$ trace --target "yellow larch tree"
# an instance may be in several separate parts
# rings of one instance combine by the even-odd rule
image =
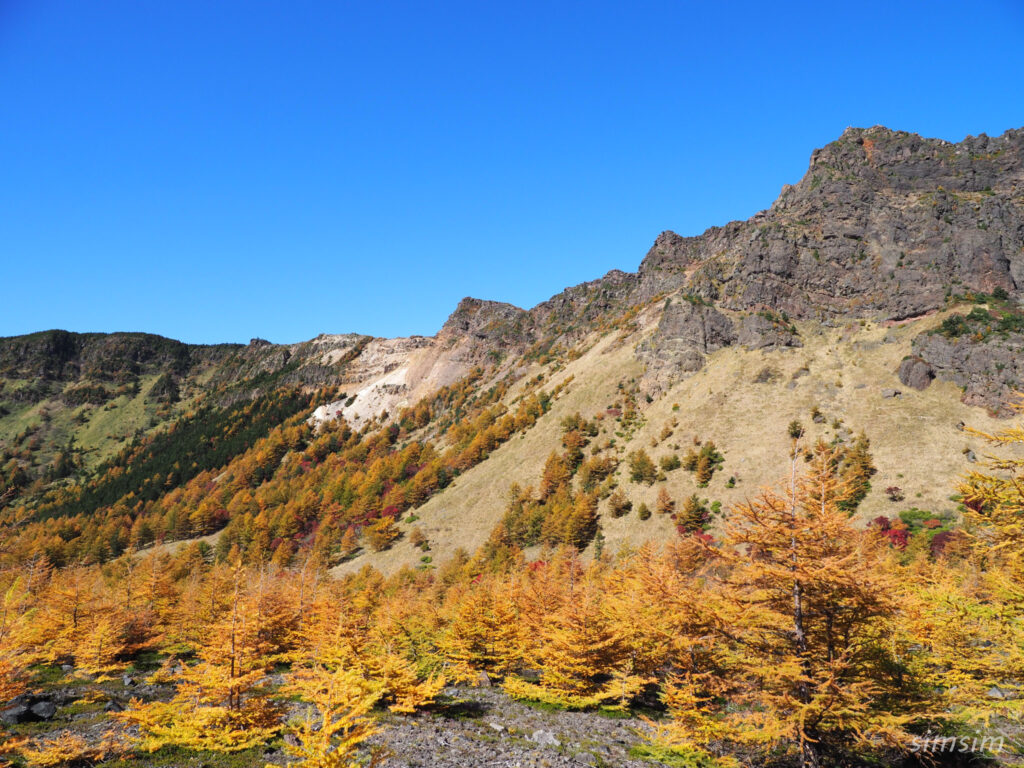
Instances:
[[[1024,425],[1017,423],[991,434],[975,431],[1002,454],[986,457],[986,471],[972,471],[957,487],[963,499],[968,549],[962,561],[933,563],[920,578],[914,580],[917,613],[910,640],[927,646],[929,654],[921,663],[930,674],[929,680],[942,692],[943,709],[960,717],[967,726],[991,726],[993,716],[1018,724],[1024,719],[1024,698],[1021,694],[1024,677],[1024,461],[1021,450],[1024,445]],[[1024,413],[1024,398],[1015,403],[1016,411]]]
[[[6,702],[25,691],[27,684],[25,653],[22,636],[27,622],[31,619],[29,601],[29,597],[24,587],[24,580],[19,576],[15,576],[6,587],[0,607],[0,702]]]
[[[138,744],[145,750],[154,751],[166,745],[218,751],[237,751],[261,744],[279,730],[277,708],[256,690],[277,650],[268,630],[276,625],[277,616],[269,613],[263,599],[262,572],[254,577],[255,585],[247,579],[249,575],[240,564],[230,569],[230,590],[220,595],[223,611],[203,630],[196,664],[182,667],[172,678],[177,690],[172,700],[144,703],[134,699],[130,709],[117,717],[140,727],[142,734]],[[213,578],[214,583],[221,584],[224,580]]]
[[[823,757],[854,749],[908,748],[912,738],[905,728],[916,716],[907,696],[907,682],[893,654],[892,637],[897,609],[896,588],[888,552],[876,534],[855,528],[839,506],[851,491],[837,476],[835,451],[819,443],[806,475],[798,475],[794,444],[792,473],[787,487],[781,492],[766,490],[756,499],[732,509],[717,556],[721,562],[719,572],[709,579],[706,603],[718,643],[714,670],[698,670],[667,687],[667,701],[674,715],[671,724],[661,729],[663,743],[680,743],[691,749],[717,739],[766,748],[790,748],[805,768],[823,766]]]
[[[304,717],[288,724],[288,730],[295,742],[286,741],[284,749],[287,755],[298,760],[288,764],[307,768],[371,768],[379,764],[381,753],[372,749],[366,760],[360,758],[358,751],[361,745],[379,731],[369,715],[380,694],[379,686],[375,686],[353,669],[329,668],[318,664],[296,667],[288,676],[282,692],[300,697],[311,706]]]
[[[646,681],[633,673],[620,636],[602,609],[603,597],[599,585],[601,564],[597,563],[586,569],[582,567],[575,550],[571,550],[527,571],[527,591],[520,593],[529,596],[524,602],[522,613],[525,630],[520,654],[526,663],[542,672],[537,682],[513,675],[505,680],[504,689],[515,698],[533,699],[573,709],[585,709],[609,702],[629,702]]]
[[[480,574],[471,582],[453,587],[446,596],[443,610],[444,628],[439,640],[440,649],[456,678],[472,681],[479,679],[480,673],[503,677],[516,665],[518,658],[516,650],[522,641],[519,635],[522,628],[508,582],[505,578],[490,574]]]

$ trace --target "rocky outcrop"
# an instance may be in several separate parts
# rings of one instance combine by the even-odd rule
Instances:
[[[537,305],[529,311],[537,336],[549,339],[564,338],[570,343],[581,338],[596,327],[605,326],[629,310],[651,298],[638,292],[638,275],[613,269],[600,279],[583,283],[566,289],[548,300]]]
[[[807,173],[798,184],[785,187],[773,207],[745,221],[714,227],[693,238],[663,231],[646,255],[635,277],[618,274],[587,285],[589,294],[611,293],[617,307],[641,304],[677,291],[693,300],[748,314],[734,325],[737,342],[753,349],[800,345],[787,318],[819,320],[830,325],[854,316],[890,321],[920,316],[944,307],[952,293],[1003,291],[1011,300],[1024,298],[1024,130],[1011,130],[998,137],[977,136],[955,144],[879,127],[847,130],[838,140],[813,153]],[[1006,385],[999,373],[981,371],[985,361],[1011,365],[996,348],[969,352],[965,342],[957,342],[957,350],[920,365],[908,364],[901,374],[919,388],[936,376],[964,383],[968,401],[1004,409]],[[704,351],[687,336],[665,336],[678,320],[669,318],[639,352],[658,381],[701,366]]]
[[[653,395],[663,391],[675,381],[702,368],[704,364],[706,354],[731,344],[737,339],[733,321],[709,305],[678,299],[666,302],[656,332],[638,347],[638,356],[647,366],[643,384],[646,392]]]
[[[639,273],[640,294],[651,294],[684,286],[688,292],[733,309],[748,309],[762,305],[795,317],[875,316],[881,319],[902,319],[942,307],[951,284],[986,293],[1001,287],[1013,295],[1021,295],[1024,277],[1024,130],[1009,131],[999,137],[971,137],[958,144],[877,128],[847,130],[839,140],[814,153],[806,176],[796,185],[786,187],[772,208],[746,221],[710,229],[694,239],[663,232],[641,265]]]
[[[796,329],[782,318],[767,311],[737,315],[735,319],[711,305],[692,298],[675,296],[666,300],[657,328],[652,335],[638,346],[637,355],[647,366],[643,383],[645,391],[652,396],[666,389],[676,381],[703,368],[706,354],[737,343],[748,349],[765,349],[801,346]]]
[[[768,311],[763,311],[744,315],[738,325],[737,342],[748,349],[770,349],[784,347],[798,347],[803,346],[795,327],[784,318]]]
[[[996,334],[982,340],[970,335],[951,337],[938,333],[925,333],[915,339],[912,346],[914,357],[904,360],[900,367],[900,379],[909,386],[925,382],[924,365],[931,372],[933,377],[952,382],[963,389],[963,400],[966,404],[984,407],[993,413],[1004,417],[1012,415],[1011,403],[1015,401],[1015,393],[1024,387],[1024,333]]]
[[[529,312],[510,304],[476,299],[468,297],[463,299],[442,327],[437,336],[438,343],[445,349],[458,349],[458,358],[466,363],[478,364],[512,352],[525,350],[536,338],[534,321]]]
[[[586,286],[593,292],[625,288],[630,302],[637,303],[679,289],[731,309],[747,310],[763,305],[798,318],[852,315],[896,319],[915,316],[942,306],[949,285],[989,292],[999,287],[1020,296],[1024,283],[1024,130],[1011,130],[998,137],[972,136],[957,144],[878,127],[847,130],[838,140],[814,152],[806,176],[794,186],[787,185],[772,208],[744,221],[711,228],[694,238],[663,231],[644,259],[635,278],[617,272]]]

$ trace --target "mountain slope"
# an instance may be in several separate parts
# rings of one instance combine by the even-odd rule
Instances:
[[[981,449],[958,425],[984,426],[1003,415],[1024,371],[1024,130],[951,143],[879,128],[847,130],[837,141],[814,153],[807,174],[764,212],[690,238],[662,232],[635,273],[616,271],[564,291],[531,309],[464,298],[436,336],[384,339],[355,335],[323,335],[301,344],[279,345],[256,339],[248,345],[193,346],[145,334],[71,334],[60,330],[0,340],[0,505],[18,505],[17,525],[40,510],[63,515],[97,511],[97,477],[129,471],[125,463],[192,434],[196,444],[178,447],[193,467],[147,479],[146,505],[158,483],[168,497],[210,472],[207,493],[216,495],[217,478],[261,451],[253,482],[280,477],[284,488],[295,470],[286,460],[344,421],[349,443],[384,431],[393,451],[418,442],[440,452],[450,447],[452,423],[484,413],[475,403],[514,411],[538,392],[559,390],[546,411],[492,450],[474,454],[452,483],[442,482],[398,529],[410,535],[379,553],[362,552],[338,567],[344,572],[371,563],[388,571],[485,543],[504,515],[511,486],[537,487],[548,455],[563,450],[563,420],[577,413],[597,425],[589,454],[618,463],[613,479],[634,511],[620,517],[609,514],[609,486],[604,487],[598,508],[605,545],[615,548],[675,534],[667,514],[640,521],[636,509],[655,506],[661,489],[680,507],[692,495],[728,507],[780,473],[789,421],[799,419],[814,437],[848,442],[865,433],[878,471],[858,513],[866,518],[915,506],[948,516],[956,511],[948,498],[951,481]],[[725,459],[705,488],[686,470],[668,469],[652,484],[629,480],[628,457],[643,448],[656,460],[711,440]],[[176,536],[209,532],[210,523],[232,518],[226,508],[206,509],[196,530],[180,518],[162,524]],[[115,503],[129,526],[148,510],[134,494]],[[308,503],[321,523],[334,502],[319,488]],[[276,413],[281,422],[239,431],[252,413]],[[384,501],[359,512],[358,530],[385,514]],[[308,545],[309,527],[285,526],[297,549]],[[216,467],[193,458],[206,442],[217,447]],[[429,539],[432,555],[411,545],[413,526]],[[269,495],[260,509],[267,514],[294,501]],[[443,393],[432,413],[408,414]]]

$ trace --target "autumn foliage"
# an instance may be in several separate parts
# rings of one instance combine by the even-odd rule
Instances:
[[[91,522],[71,515],[35,521],[12,532],[0,575],[0,700],[25,692],[39,665],[70,665],[83,680],[106,681],[147,655],[162,660],[148,678],[168,695],[137,699],[111,718],[135,735],[130,745],[118,735],[92,745],[71,734],[22,740],[12,747],[29,766],[98,761],[125,749],[243,752],[282,737],[291,763],[318,768],[376,765],[382,755],[369,747],[383,711],[405,716],[440,705],[451,683],[494,683],[513,697],[570,709],[661,710],[650,729],[651,749],[684,764],[711,766],[770,760],[813,767],[885,760],[907,752],[916,733],[1020,722],[1024,670],[1024,463],[1013,455],[963,479],[964,530],[921,511],[862,525],[851,518],[874,472],[865,437],[848,444],[803,445],[801,429],[779,451],[791,460],[788,476],[725,512],[694,493],[675,498],[659,485],[653,521],[646,503],[634,511],[623,486],[658,482],[659,467],[642,450],[620,455],[599,445],[597,423],[575,414],[561,423],[561,448],[547,455],[533,488],[511,487],[504,517],[482,548],[428,568],[402,570],[387,578],[370,568],[338,577],[330,567],[362,549],[384,550],[406,532],[412,545],[430,547],[421,531],[402,522],[418,505],[546,413],[556,393],[528,390],[511,407],[502,404],[502,390],[472,402],[468,388],[452,387],[388,423],[353,432],[341,423],[316,432],[298,420],[258,441],[217,475],[202,472],[155,500],[119,500]],[[669,517],[681,536],[617,553],[600,552],[600,525],[606,520],[649,526]],[[218,540],[116,555],[109,539],[101,554],[90,545],[104,537],[140,543],[159,535],[188,535],[220,526]],[[709,440],[681,461],[698,486],[711,479],[723,457]],[[1024,444],[1024,430],[1014,427],[988,437],[998,448]]]

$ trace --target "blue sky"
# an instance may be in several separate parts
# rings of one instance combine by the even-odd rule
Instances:
[[[79,331],[145,330],[193,342],[246,341],[253,335],[288,343],[329,331],[382,335],[433,334],[465,294],[531,306],[564,288],[618,268],[633,271],[660,230],[692,234],[768,207],[784,184],[798,181],[812,152],[851,126],[884,125],[950,140],[1024,126],[1024,7],[1018,0],[830,3],[544,2],[200,2],[0,0],[0,336],[58,327]]]

